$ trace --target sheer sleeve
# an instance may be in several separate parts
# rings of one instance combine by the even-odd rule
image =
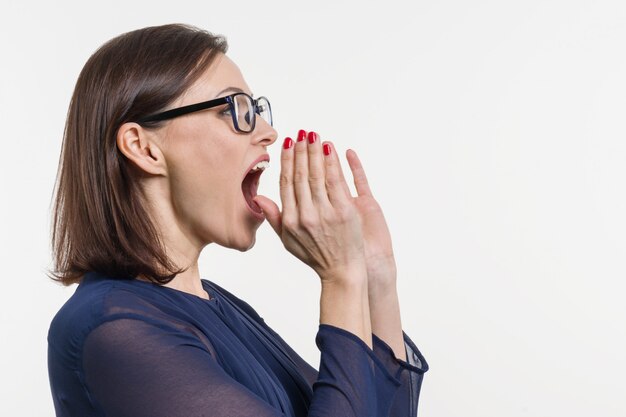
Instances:
[[[401,382],[388,372],[384,365],[364,341],[354,334],[344,329],[326,324],[320,324],[318,333],[316,337],[316,343],[321,352],[320,366],[318,379],[313,385],[314,397],[325,397],[332,395],[338,397],[333,401],[313,401],[309,416],[370,416],[374,417],[387,416],[394,396]]]
[[[90,332],[86,339],[83,351],[83,365],[87,387],[108,417],[162,417],[239,416],[277,417],[282,415],[247,388],[230,377],[219,365],[207,349],[192,336],[173,328],[168,329],[161,324],[157,325],[137,319],[122,318],[106,322]]]
[[[419,399],[423,377],[429,366],[422,354],[407,334],[403,330],[406,360],[398,359],[390,346],[372,332],[373,351],[389,374],[394,376],[401,384],[391,403],[389,413],[380,416],[397,417],[417,417]],[[291,358],[296,363],[301,374],[312,384],[318,379],[318,371],[307,362],[285,342],[283,338],[270,327],[263,319],[258,319],[268,331],[280,342]],[[379,397],[385,396],[385,380],[383,386],[377,389]],[[368,345],[363,344],[364,348],[369,350]]]
[[[285,415],[226,373],[206,346],[196,337],[179,329],[149,322],[138,318],[117,318],[99,325],[88,334],[83,349],[83,366],[85,381],[93,400],[108,417],[178,417],[220,416],[237,417],[277,417]],[[388,415],[395,394],[402,382],[391,374],[384,364],[362,340],[350,332],[333,326],[320,324],[316,339],[321,355],[318,377],[313,386],[313,395],[307,417],[345,416],[350,417],[378,417]]]
[[[401,385],[396,394],[390,409],[389,417],[413,417],[417,416],[418,403],[424,373],[429,370],[429,366],[422,354],[407,334],[403,330],[403,337],[406,354],[406,361],[396,358],[394,351],[388,344],[374,334],[372,334],[374,352],[384,365],[388,372],[400,381]]]

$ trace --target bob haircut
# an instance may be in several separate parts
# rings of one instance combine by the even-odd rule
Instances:
[[[66,286],[80,282],[87,271],[96,271],[118,279],[133,279],[140,273],[156,284],[166,284],[187,268],[179,269],[168,256],[157,228],[147,209],[149,203],[132,174],[134,167],[117,148],[116,139],[121,124],[164,110],[187,90],[211,64],[220,52],[226,54],[228,47],[226,38],[186,24],[168,24],[143,28],[122,34],[105,43],[91,55],[80,73],[69,105],[53,198],[52,221],[52,246],[54,269],[47,272],[48,277]],[[165,121],[141,123],[146,128],[160,128]]]

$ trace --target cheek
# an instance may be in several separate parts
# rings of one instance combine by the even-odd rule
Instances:
[[[246,207],[241,188],[241,172],[242,161],[245,150],[238,146],[231,132],[199,131],[179,132],[179,138],[183,138],[172,151],[176,155],[168,155],[168,169],[170,176],[171,199],[177,217],[190,228],[198,232],[202,231],[216,236],[233,234],[233,222],[240,223],[245,214]]]
[[[232,215],[233,210],[238,210],[239,198],[241,187],[239,168],[240,164],[235,153],[222,147],[221,152],[217,152],[218,147],[205,144],[202,146],[190,147],[181,152],[175,164],[169,167],[173,203],[177,206],[177,211],[182,211],[185,217],[206,218],[207,214],[213,214],[215,218],[223,220],[226,216]]]
[[[174,201],[188,205],[194,205],[206,207],[207,205],[215,207],[227,202],[225,200],[232,195],[235,187],[234,181],[228,170],[223,167],[223,162],[214,158],[201,158],[198,154],[195,157],[186,159],[176,170],[172,170],[171,179],[171,183]]]

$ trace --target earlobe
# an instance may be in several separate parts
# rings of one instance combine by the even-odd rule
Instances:
[[[126,122],[118,130],[116,141],[118,148],[123,155],[141,170],[156,175],[165,173],[165,168],[163,155],[157,145],[150,137],[148,133],[139,125],[133,122]]]

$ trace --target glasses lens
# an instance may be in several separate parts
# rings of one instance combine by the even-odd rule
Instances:
[[[244,132],[250,132],[253,130],[255,123],[255,112],[252,111],[254,105],[253,100],[248,96],[244,94],[239,94],[234,97],[233,104],[235,108],[235,113],[239,129]],[[260,115],[268,124],[273,125],[270,103],[265,97],[260,97],[255,101],[257,102],[256,109],[256,113]]]
[[[242,94],[239,94],[234,97],[233,103],[235,108],[235,113],[238,124],[239,129],[245,132],[248,132],[252,131],[254,121],[253,117],[254,117],[252,110],[253,107],[251,99],[246,95]]]
[[[257,113],[271,126],[273,126],[273,123],[270,104],[266,97],[259,97],[257,100]]]

